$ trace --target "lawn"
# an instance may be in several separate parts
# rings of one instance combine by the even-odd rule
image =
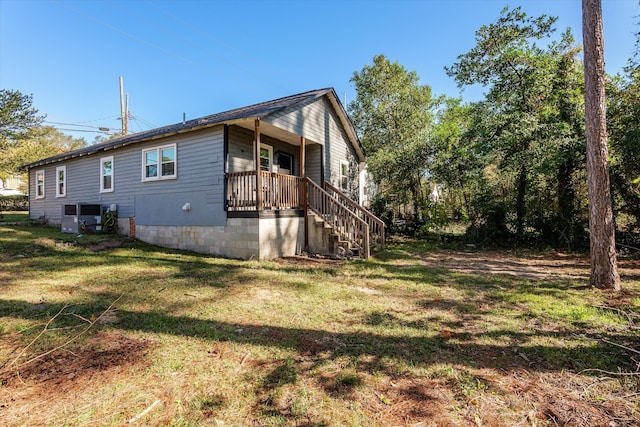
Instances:
[[[122,237],[64,235],[58,229],[39,226],[6,226],[0,225],[0,425],[105,426],[128,424],[186,426],[583,426],[633,426],[640,420],[640,262],[621,260],[624,292],[615,294],[586,287],[589,261],[583,257],[560,253],[522,253],[511,251],[477,251],[473,248],[444,249],[430,243],[401,240],[389,242],[387,251],[365,262],[293,258],[270,261],[237,261],[159,248]]]

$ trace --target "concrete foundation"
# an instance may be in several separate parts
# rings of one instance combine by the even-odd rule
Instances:
[[[304,218],[297,216],[290,217],[244,218],[228,218],[226,226],[181,226],[135,225],[135,234],[137,238],[145,242],[165,247],[188,250],[196,252],[239,259],[269,259],[285,256],[292,256],[302,252],[304,243]]]

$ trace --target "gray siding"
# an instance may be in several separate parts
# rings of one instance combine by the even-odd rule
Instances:
[[[306,145],[306,159],[305,172],[306,176],[312,179],[315,183],[322,184],[322,166],[323,146],[316,144]]]
[[[340,167],[340,160],[346,160],[356,165],[356,170],[350,174],[354,180],[351,184],[352,188],[358,189],[358,180],[356,156],[355,151],[348,138],[331,103],[325,96],[320,99],[316,100],[294,110],[286,110],[269,118],[269,123],[305,137],[312,142],[324,145],[324,179],[337,186],[339,185]],[[307,161],[307,175],[315,179],[311,174],[318,175],[312,162]]]
[[[253,159],[253,150],[254,132],[237,126],[230,126],[229,131],[229,147],[228,158],[229,172],[237,172],[254,170]],[[300,160],[299,156],[300,150],[298,146],[294,146],[262,134],[261,137],[261,143],[269,145],[273,147],[273,153],[274,157],[273,161],[274,165],[278,165],[278,153],[283,152],[293,156],[293,162],[294,166],[293,175],[299,175],[299,168]]]
[[[59,224],[61,220],[61,211],[64,204],[84,203],[117,204],[119,218],[135,216],[137,225],[225,225],[226,215],[224,208],[224,177],[223,126],[159,139],[154,141],[61,162],[30,170],[30,194],[35,196],[35,171],[45,169],[45,199],[37,199],[31,195],[30,218],[47,218],[51,224]],[[142,182],[142,149],[176,143],[177,161],[177,179]],[[113,156],[114,191],[110,193],[100,193],[100,158]],[[55,198],[55,168],[66,164],[67,183],[67,193],[65,198]],[[191,210],[186,212],[181,209],[185,203],[191,203]]]

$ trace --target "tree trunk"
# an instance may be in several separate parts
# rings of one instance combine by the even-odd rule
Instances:
[[[517,181],[516,215],[516,226],[517,238],[522,239],[524,232],[524,228],[526,213],[526,201],[527,179],[527,170],[525,165],[522,165],[518,174]]]
[[[604,60],[604,51],[601,0],[582,0],[583,33],[585,76],[585,102],[589,212],[590,248],[591,267],[590,284],[599,288],[619,291],[621,287],[619,275],[617,271],[617,260],[615,246],[615,234],[610,192],[605,101]]]
[[[575,211],[574,213],[575,199],[575,190],[573,180],[573,173],[575,169],[575,163],[572,157],[568,157],[559,167],[557,173],[557,177],[558,193],[557,197],[558,209],[558,225],[562,235],[566,240],[567,247],[570,249],[573,245],[575,240],[574,225]]]

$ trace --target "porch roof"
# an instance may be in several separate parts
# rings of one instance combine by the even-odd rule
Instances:
[[[364,160],[364,152],[354,128],[333,88],[325,88],[302,93],[226,111],[202,117],[117,138],[104,142],[39,160],[19,167],[18,170],[24,170],[70,159],[94,154],[134,144],[206,128],[239,120],[255,118],[264,119],[285,109],[314,100],[327,95],[331,102],[346,132],[361,160]]]

